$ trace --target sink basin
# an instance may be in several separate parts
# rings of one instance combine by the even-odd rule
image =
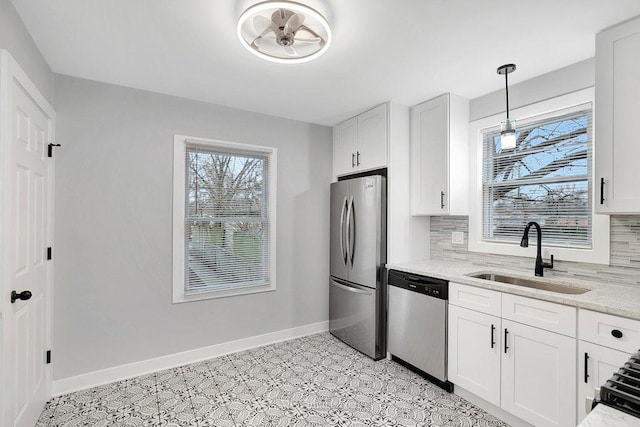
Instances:
[[[591,289],[570,286],[546,281],[542,279],[530,279],[505,275],[496,273],[477,273],[473,274],[468,274],[469,277],[498,282],[503,283],[548,291],[565,294],[583,294],[589,291]]]

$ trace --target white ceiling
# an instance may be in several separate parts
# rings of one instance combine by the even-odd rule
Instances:
[[[236,36],[236,24],[243,9],[261,0],[12,0],[52,69],[58,73],[189,98],[309,122],[331,125],[387,100],[410,106],[445,92],[453,92],[470,99],[502,88],[505,80],[494,71],[499,65],[510,62],[517,63],[517,71],[509,77],[515,83],[588,58],[595,54],[595,34],[605,28],[640,14],[640,0],[298,0],[324,13],[333,30],[333,44],[324,55],[311,62],[299,64],[281,64],[264,61],[247,51]]]

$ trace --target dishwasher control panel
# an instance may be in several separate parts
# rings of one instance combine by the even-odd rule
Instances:
[[[389,270],[387,285],[394,286],[427,295],[436,298],[446,300],[448,299],[448,281],[440,279],[392,270]]]

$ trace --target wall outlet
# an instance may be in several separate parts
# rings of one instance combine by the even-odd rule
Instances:
[[[456,245],[460,245],[464,244],[464,232],[458,232],[454,231],[453,233],[452,231],[452,236],[451,241],[452,239],[452,244]]]

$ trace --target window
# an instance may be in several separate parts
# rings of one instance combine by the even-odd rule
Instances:
[[[517,129],[517,147],[512,150],[502,150],[500,142],[500,128],[483,130],[483,239],[519,243],[522,237],[524,226],[530,221],[536,221],[544,228],[544,243],[561,246],[587,248],[592,248],[591,226],[592,222],[591,204],[592,184],[591,176],[592,146],[591,104],[578,107],[575,112],[559,112],[557,116],[519,123]]]
[[[504,118],[499,115],[471,122],[472,189],[470,219],[469,249],[473,251],[511,255],[530,256],[535,254],[535,248],[520,248],[519,244],[526,224],[530,221],[537,221],[543,229],[543,249],[547,258],[552,252],[557,259],[608,264],[609,242],[609,218],[593,214],[593,140],[592,121],[593,89],[587,89],[515,110],[513,116],[517,118],[517,147],[512,150],[501,150],[499,122]]]
[[[275,179],[276,151],[272,148],[175,136],[174,151],[174,257],[173,301],[178,302],[264,291],[275,289]]]

